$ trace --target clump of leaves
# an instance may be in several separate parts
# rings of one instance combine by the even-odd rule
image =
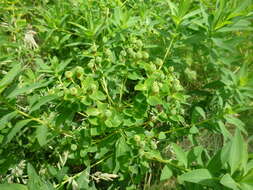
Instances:
[[[246,190],[252,188],[252,156],[247,149],[247,141],[248,132],[240,116],[252,109],[253,86],[252,63],[252,16],[253,4],[251,0],[233,0],[226,2],[222,0],[212,0],[200,1],[196,0],[164,1],[160,0],[138,1],[129,0],[124,2],[110,0],[92,1],[71,0],[61,1],[25,1],[18,0],[14,2],[4,0],[0,7],[0,35],[1,39],[0,52],[0,154],[0,172],[1,188],[34,189],[138,189],[172,178],[177,181],[177,189],[239,189]],[[203,131],[222,136],[221,147],[217,147],[216,151],[210,150],[200,138]],[[184,139],[188,139],[190,145],[182,147]]]

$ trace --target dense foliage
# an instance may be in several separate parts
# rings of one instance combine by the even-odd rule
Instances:
[[[6,190],[13,189],[49,190],[56,189],[146,189],[162,181],[167,189],[214,189],[253,190],[253,156],[247,146],[251,142],[249,126],[253,123],[244,119],[250,116],[253,105],[253,34],[253,0],[97,0],[1,0],[0,5],[0,166],[0,189]]]

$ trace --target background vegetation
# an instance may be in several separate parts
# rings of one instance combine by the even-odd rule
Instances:
[[[4,190],[89,189],[184,189],[191,190],[214,189],[253,190],[252,120],[253,96],[253,31],[253,0],[77,0],[0,0],[0,171],[0,189]]]

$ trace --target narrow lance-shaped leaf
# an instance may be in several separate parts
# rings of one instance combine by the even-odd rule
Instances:
[[[45,96],[39,99],[31,108],[29,112],[29,113],[33,113],[32,112],[37,110],[42,106],[51,101],[59,97],[56,95],[47,95],[49,96]]]
[[[178,177],[179,180],[182,181],[190,182],[199,184],[211,186],[215,185],[215,181],[214,183],[212,179],[213,178],[210,172],[206,169],[197,169],[195,170],[190,171],[186,173],[185,173]]]
[[[21,66],[21,65],[22,64],[18,63],[13,66],[13,67],[5,76],[0,82],[0,93],[3,92],[3,91],[14,79],[17,75],[19,72],[20,74]]]
[[[47,142],[48,128],[48,127],[41,125],[35,127],[37,128],[36,131],[36,136],[38,141],[40,145],[40,146],[44,146]]]
[[[231,170],[231,176],[239,168],[242,162],[244,154],[243,153],[244,145],[244,141],[242,136],[239,130],[237,128],[236,133],[232,141],[232,142],[229,153],[229,158],[228,162],[230,166]]]
[[[28,120],[22,120],[17,123],[16,124],[5,137],[4,140],[3,144],[5,144],[9,143],[20,130],[32,120],[30,119],[26,119]]]

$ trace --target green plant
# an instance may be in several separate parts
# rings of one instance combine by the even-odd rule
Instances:
[[[247,149],[248,132],[243,121],[242,116],[252,110],[253,85],[252,64],[253,59],[252,38],[252,18],[253,4],[251,0],[184,0],[174,1],[152,0],[103,0],[29,1],[14,1],[2,0],[0,7],[1,36],[0,55],[0,174],[1,188],[40,189],[144,189],[153,184],[173,178],[177,189],[237,189],[246,190],[252,188],[252,155]],[[222,136],[221,145],[212,150],[200,139],[205,132]],[[21,183],[8,185],[7,183]]]

